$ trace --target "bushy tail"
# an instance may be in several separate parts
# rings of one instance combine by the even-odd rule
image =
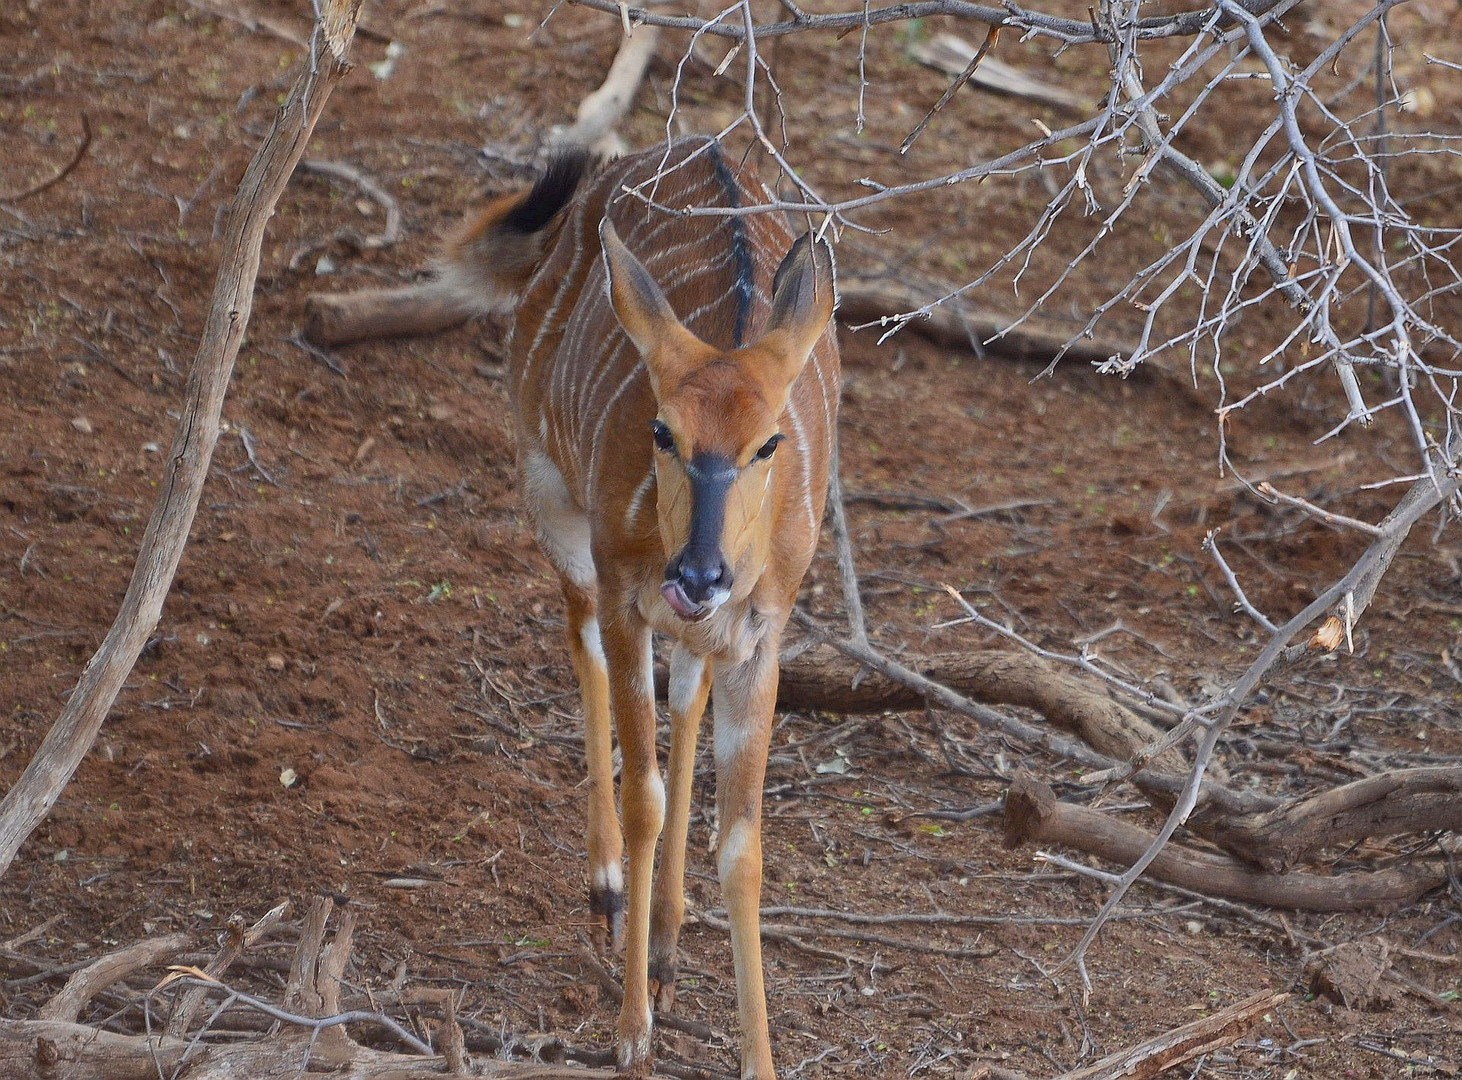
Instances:
[[[533,188],[496,198],[448,243],[438,263],[439,280],[457,300],[480,314],[510,311],[532,275],[557,230],[564,211],[591,165],[591,156],[580,149],[555,155]]]

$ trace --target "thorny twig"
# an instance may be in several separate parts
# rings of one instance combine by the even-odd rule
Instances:
[[[1277,631],[1277,627],[1250,602],[1232,570],[1219,550],[1217,543],[1218,529],[1208,531],[1203,542],[1203,548],[1214,560],[1229,587],[1234,593],[1237,607],[1248,615],[1264,629],[1272,634]]]

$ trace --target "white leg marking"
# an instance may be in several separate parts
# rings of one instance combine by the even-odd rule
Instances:
[[[594,867],[591,872],[591,880],[593,888],[599,892],[623,892],[623,872],[619,860],[600,866]]]
[[[581,626],[580,637],[586,651],[593,662],[602,670],[607,670],[607,661],[603,648],[598,619],[588,619]]]
[[[719,774],[729,768],[740,756],[755,733],[754,728],[738,719],[727,719],[720,711],[716,711],[714,722],[714,753],[716,769]]]
[[[698,693],[705,670],[705,662],[703,658],[694,655],[684,648],[675,647],[670,658],[668,697],[670,710],[673,716],[683,716],[689,711]]]
[[[723,882],[728,879],[745,853],[750,843],[755,837],[755,828],[747,820],[738,820],[721,840],[717,861],[718,874]]]
[[[633,1040],[622,1043],[618,1049],[618,1067],[621,1072],[628,1072],[638,1063],[644,1062],[650,1054],[651,1033],[653,1029],[653,1014],[651,1008],[647,1003],[646,1010],[646,1025],[644,1033]]]
[[[648,780],[648,790],[658,818],[662,823],[665,815],[666,798],[664,782],[657,764],[651,771]]]

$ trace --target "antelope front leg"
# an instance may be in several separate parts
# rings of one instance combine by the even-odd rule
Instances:
[[[607,668],[593,595],[565,579],[563,585],[567,618],[567,642],[580,689],[585,725],[585,750],[590,789],[587,817],[587,843],[590,866],[590,912],[604,917],[612,948],[619,949],[623,941],[624,891],[621,863],[622,841],[614,800],[611,717]]]
[[[714,741],[720,833],[718,869],[730,920],[742,1046],[742,1080],[773,1080],[775,1074],[771,1055],[760,944],[759,911],[762,878],[761,807],[767,754],[778,681],[776,634],[764,638],[751,658],[732,668],[717,667],[713,680]]]
[[[622,755],[620,791],[621,815],[628,858],[627,908],[625,933],[624,994],[618,1027],[618,1068],[635,1076],[649,1073],[652,1019],[648,994],[648,956],[649,918],[655,847],[665,816],[665,791],[657,762],[650,627],[632,611],[603,624],[602,634],[609,675],[610,698]]]
[[[668,700],[671,719],[670,756],[668,766],[667,808],[660,867],[653,889],[649,962],[649,980],[657,1012],[668,1012],[672,1005],[677,968],[677,944],[684,913],[684,866],[697,737],[711,682],[711,663],[677,645],[670,659]]]

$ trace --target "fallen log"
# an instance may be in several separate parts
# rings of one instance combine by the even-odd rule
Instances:
[[[1426,767],[1391,771],[1363,779],[1253,815],[1209,821],[1205,834],[1230,852],[1270,872],[1284,873],[1320,849],[1378,836],[1437,831],[1462,832],[1462,767]]]
[[[1074,92],[1041,80],[1022,69],[987,55],[973,73],[970,81],[979,87],[993,92],[1034,101],[1073,115],[1080,114],[1091,107],[1091,102]],[[977,52],[977,48],[954,34],[942,33],[927,41],[916,41],[909,47],[909,55],[917,61],[951,76],[961,76]]]
[[[906,664],[922,675],[979,702],[1024,707],[1040,712],[1051,724],[1076,735],[1099,752],[1121,761],[1162,734],[1160,729],[1103,693],[1064,673],[1036,655],[999,649],[903,658]],[[777,700],[782,708],[825,710],[840,713],[867,713],[923,708],[927,696],[822,644],[783,662]],[[1179,775],[1186,773],[1188,766],[1179,750],[1169,749],[1152,761],[1152,768]]]
[[[384,338],[430,335],[461,325],[477,312],[478,306],[466,301],[460,291],[437,279],[431,279],[419,283],[390,289],[369,289],[346,293],[312,293],[305,300],[303,335],[309,342],[328,347]]]
[[[188,1080],[267,1080],[300,1076],[308,1059],[310,1075],[328,1075],[333,1080],[433,1080],[453,1076],[491,1077],[506,1080],[608,1080],[620,1075],[611,1069],[492,1060],[476,1060],[471,1070],[448,1070],[443,1058],[391,1053],[351,1043],[344,1052],[312,1044],[308,1033],[288,1032],[266,1038],[200,1047],[172,1036],[125,1035],[67,1021],[0,1020],[0,1076],[60,1080],[158,1080],[159,1076],[187,1075]],[[194,1053],[183,1060],[191,1045]]]
[[[39,1011],[39,1019],[47,1021],[75,1022],[88,1002],[101,991],[143,969],[171,960],[192,945],[192,935],[180,932],[143,941],[109,954],[73,974],[62,988]]]
[[[1132,344],[1105,340],[1069,339],[1067,335],[1052,331],[1034,322],[1011,329],[1012,316],[970,307],[957,299],[934,308],[925,315],[907,321],[904,329],[946,347],[1018,360],[1050,361],[1059,356],[1077,363],[1101,364],[1111,359],[1131,356]],[[868,324],[892,325],[892,320],[904,313],[920,310],[934,298],[927,289],[921,290],[887,276],[840,275],[838,319],[850,328]],[[1140,365],[1135,369],[1134,378],[1146,378],[1146,368]]]
[[[434,277],[396,288],[359,290],[345,293],[312,293],[305,299],[303,337],[316,345],[330,347],[386,338],[430,335],[460,326],[481,310],[455,289]],[[1010,359],[1048,361],[1059,355],[1078,363],[1102,363],[1114,356],[1130,356],[1130,346],[1118,342],[1078,340],[1067,347],[1067,337],[1035,326],[1008,330],[1010,317],[986,311],[965,311],[943,304],[925,317],[910,320],[905,329],[946,347],[993,354]],[[929,298],[888,280],[846,275],[840,279],[838,319],[846,326],[874,323],[920,307]]]
[[[661,31],[659,27],[642,25],[626,33],[603,83],[580,102],[574,124],[553,134],[554,145],[586,147],[602,155],[624,153],[624,143],[614,131],[632,105],[657,46]]]
[[[1411,903],[1446,880],[1445,870],[1401,868],[1327,876],[1301,873],[1269,874],[1225,855],[1212,854],[1169,844],[1153,860],[1147,872],[1157,879],[1208,895],[1274,907],[1329,912],[1397,908]],[[1090,808],[1059,802],[1051,788],[1023,771],[1016,775],[1007,798],[1004,826],[1006,846],[1013,848],[1029,843],[1065,846],[1121,865],[1131,865],[1146,852],[1155,837],[1148,831]]]
[[[314,344],[328,347],[384,338],[429,335],[459,326],[481,311],[480,305],[465,302],[461,291],[434,278],[392,289],[371,289],[348,293],[314,293],[306,298],[303,337]],[[551,145],[559,147],[582,147],[608,157],[624,150],[615,129],[633,103],[658,43],[660,29],[641,25],[624,38],[603,83],[580,103],[574,124],[553,133]]]

